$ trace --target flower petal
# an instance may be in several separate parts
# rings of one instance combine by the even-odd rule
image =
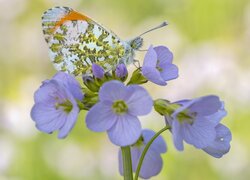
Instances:
[[[157,137],[153,142],[150,147],[150,149],[152,149],[157,152],[160,153],[165,153],[167,151],[167,147],[165,142],[162,136],[161,135]],[[142,134],[144,141],[145,146],[151,139],[155,134],[155,132],[151,130],[147,129],[143,129],[142,132]]]
[[[161,77],[166,81],[174,79],[178,77],[178,67],[176,65],[168,63],[164,63],[164,64],[160,66],[162,70],[160,73]]]
[[[58,72],[53,78],[53,79],[61,82],[66,88],[67,89],[69,90],[74,97],[75,98],[79,100],[82,100],[83,98],[83,94],[81,90],[80,84],[79,83],[72,75],[62,72]]]
[[[176,120],[175,119],[172,123],[172,127],[173,141],[175,146],[177,150],[182,151],[184,150],[183,141],[183,135],[181,130],[181,126],[179,122]]]
[[[167,126],[168,126],[172,127],[173,119],[170,115],[165,115],[164,117],[166,125]]]
[[[152,45],[151,45],[148,50],[145,56],[143,64],[143,68],[145,66],[152,67],[152,68],[156,67],[157,61],[157,56],[156,52],[153,47]]]
[[[159,174],[162,168],[163,164],[162,158],[161,158],[160,154],[154,151],[150,150],[148,150],[143,161],[143,163],[140,172],[139,176],[145,179],[149,179],[149,178],[158,174]]]
[[[140,137],[141,133],[141,126],[140,122],[137,117],[127,114],[121,116],[117,116],[118,118],[116,122],[108,131],[108,135],[112,143],[113,143],[119,146],[125,146],[130,145],[136,142],[139,137]]]
[[[137,168],[138,163],[142,152],[141,150],[143,150],[141,148],[133,147],[131,147],[131,156],[132,166],[133,172],[135,172]]]
[[[36,124],[43,125],[41,124],[46,124],[56,119],[61,119],[59,118],[63,115],[62,114],[66,116],[66,115],[61,109],[57,109],[53,106],[55,105],[40,103],[36,103],[32,108],[31,112],[31,116],[32,120],[36,122]]]
[[[216,137],[215,139],[210,145],[203,149],[204,151],[214,157],[219,158],[220,158],[230,150],[230,141],[232,140],[232,136],[230,130],[225,126],[221,124],[218,124],[216,127]]]
[[[149,94],[143,87],[136,85],[131,85],[127,87],[127,94],[125,100],[128,106],[128,112],[129,114],[137,116],[149,114],[152,109],[153,105],[153,101]]]
[[[218,96],[211,95],[207,95],[209,96],[206,96],[195,99],[189,108],[192,112],[196,112],[200,115],[202,116],[206,116],[211,115],[215,113],[221,108],[222,104]]]
[[[77,120],[78,115],[79,111],[78,105],[77,107],[76,104],[68,115],[67,113],[67,118],[64,124],[60,129],[58,134],[58,138],[63,139],[61,138],[65,138],[74,126]]]
[[[223,103],[222,107],[218,110],[219,111],[209,116],[206,116],[207,119],[212,122],[216,125],[220,124],[219,123],[222,119],[224,117],[227,115],[227,111],[224,109],[224,105]]]
[[[100,132],[105,131],[109,129],[113,126],[116,121],[116,115],[114,115],[112,111],[110,106],[105,104],[101,102],[99,102],[93,106],[87,114],[86,119],[86,124],[89,129],[96,132]]]
[[[165,62],[170,63],[172,63],[173,58],[173,54],[172,53],[167,47],[163,46],[156,46],[158,47],[154,47],[154,51],[155,49],[157,56],[158,61],[159,59],[159,65],[164,62],[165,64]]]
[[[57,81],[53,80],[47,80],[45,81],[44,81],[37,91],[36,91],[34,95],[34,99],[35,103],[42,102],[44,102],[49,103],[54,102],[54,98],[52,98],[56,95],[63,98],[64,97],[66,97],[64,91],[61,87]]]
[[[190,100],[184,100],[178,101],[175,103],[182,105],[181,107],[176,110],[175,111],[172,115],[174,117],[176,117],[178,114],[179,113],[186,110],[187,108],[191,113],[193,112],[198,115],[201,116],[209,116],[220,111],[223,106],[223,102],[221,102],[217,96],[211,95],[207,95],[209,96],[205,96]]]
[[[150,81],[156,84],[163,86],[167,84],[163,78],[161,77],[160,73],[156,68],[148,66],[143,66],[142,68],[142,72],[143,76],[144,76]]]
[[[215,138],[216,137],[216,133],[214,124],[207,120],[206,118],[202,117],[197,117],[193,123],[194,124],[190,124],[185,122],[182,124],[181,131],[183,135],[184,140],[188,143],[193,145],[197,148],[204,148],[208,146]]]
[[[123,83],[119,82],[121,81],[111,80],[113,81],[106,82],[100,89],[99,93],[99,97],[100,101],[112,101],[124,99],[124,96],[125,98],[127,92],[126,88]]]
[[[60,121],[56,120],[51,121],[45,124],[36,124],[36,128],[39,130],[48,134],[50,134],[55,131],[61,128],[66,121],[66,116],[61,116],[60,119]]]

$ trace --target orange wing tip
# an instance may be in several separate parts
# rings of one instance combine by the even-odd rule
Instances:
[[[54,26],[53,31],[57,30],[55,29],[59,27],[67,21],[81,20],[88,21],[90,18],[80,13],[73,10],[72,10],[58,21],[56,23],[55,28]]]

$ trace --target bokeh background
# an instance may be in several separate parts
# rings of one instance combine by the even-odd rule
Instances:
[[[33,104],[33,93],[40,85],[42,81],[51,77],[56,72],[50,62],[47,51],[48,48],[44,40],[41,28],[41,15],[46,9],[58,5],[68,6],[86,14],[110,28],[123,39],[130,39],[165,20],[169,22],[169,27],[144,35],[146,49],[150,44],[168,46],[174,54],[174,62],[179,66],[180,74],[179,78],[171,82],[165,87],[160,87],[149,83],[145,86],[155,99],[161,97],[174,101],[185,98],[191,98],[209,94],[217,94],[224,100],[229,114],[222,122],[232,129],[233,137],[231,151],[221,159],[216,159],[186,144],[184,152],[178,152],[174,149],[169,133],[164,134],[168,144],[168,152],[163,155],[164,161],[164,166],[161,174],[151,179],[160,180],[200,180],[246,180],[250,179],[250,82],[250,0],[128,0],[124,1],[106,0],[0,0],[0,156],[0,180],[100,180],[111,180],[122,179],[118,172],[117,152],[119,148],[110,143],[105,133],[94,133],[86,129],[84,119],[86,113],[82,112],[74,129],[65,140],[57,140],[56,133],[49,135],[39,132],[30,117],[30,110]],[[152,112],[149,116],[141,118],[142,126],[158,130],[164,125],[163,118]],[[144,52],[137,52],[137,59],[143,59]]]

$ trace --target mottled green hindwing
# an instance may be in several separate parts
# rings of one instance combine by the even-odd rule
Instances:
[[[63,71],[76,75],[87,74],[91,73],[91,65],[94,63],[101,65],[106,71],[108,71],[116,67],[120,59],[124,57],[126,48],[126,42],[122,41],[113,33],[84,15],[77,12],[70,8],[64,7],[56,7],[46,11],[42,18],[42,23],[45,39],[49,46],[49,54],[53,63],[55,67],[58,71]]]

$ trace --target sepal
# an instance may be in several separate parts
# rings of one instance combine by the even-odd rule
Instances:
[[[82,77],[84,85],[91,91],[96,92],[98,92],[100,87],[96,82],[96,80],[94,80],[94,78],[90,76],[83,76],[83,79]]]
[[[147,82],[148,81],[143,75],[140,68],[137,69],[133,72],[132,77],[131,76],[129,83],[128,81],[128,85],[133,84],[143,84]]]
[[[154,101],[154,107],[155,111],[162,115],[166,116],[170,116],[179,106],[178,104],[171,104],[170,101],[163,99],[158,99]]]

